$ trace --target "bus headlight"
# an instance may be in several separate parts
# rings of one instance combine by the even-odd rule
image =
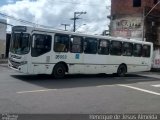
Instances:
[[[27,64],[27,61],[23,61],[22,60],[21,65]]]

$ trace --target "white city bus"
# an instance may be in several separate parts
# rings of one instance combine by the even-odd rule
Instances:
[[[102,73],[111,74],[116,73],[120,76],[124,76],[126,73],[144,71],[148,71],[151,69],[151,65],[153,50],[153,46],[151,42],[138,41],[129,39],[113,37],[92,35],[82,34],[72,32],[52,30],[23,26],[14,26],[12,29],[12,35],[10,48],[9,59],[9,67],[20,72],[28,74],[51,74],[58,78],[62,78],[66,74],[95,74]]]

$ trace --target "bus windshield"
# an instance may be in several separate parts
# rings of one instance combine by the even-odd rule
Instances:
[[[10,50],[12,53],[21,55],[26,54],[28,53],[30,49],[29,38],[30,35],[26,33],[12,33],[12,37],[11,42]]]

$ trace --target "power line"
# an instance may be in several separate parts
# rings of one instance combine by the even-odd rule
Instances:
[[[0,11],[0,15],[1,15],[7,18],[21,22],[21,23],[30,24],[34,26],[38,26],[46,28],[52,28],[54,27],[44,25],[38,24],[25,20],[16,18],[12,16],[6,15],[8,14],[2,13]],[[99,21],[102,19],[84,19],[82,20],[89,21]],[[8,24],[6,25],[15,26],[12,24]],[[65,18],[63,19],[67,19],[69,18]],[[4,22],[4,24],[5,24],[5,23]]]
[[[14,17],[1,12],[0,11],[0,15],[6,18],[7,18],[21,22],[21,23],[30,24],[33,26],[37,25],[38,26],[45,28],[53,28],[53,27],[39,24],[34,23],[26,20],[20,19]]]
[[[50,26],[46,26],[34,23],[26,20],[18,19],[12,16],[10,16],[4,13],[0,12],[0,16],[1,15],[8,18],[18,21],[22,23],[33,24],[31,25],[36,25],[39,26],[37,25],[44,27],[48,27]],[[62,0],[60,1],[55,1],[58,2],[68,3],[75,4],[85,5],[96,6],[100,6],[102,5],[88,4],[84,4],[76,2],[68,2],[70,1],[67,2]],[[110,9],[110,6],[105,6],[105,7]],[[68,21],[68,18],[64,18],[62,19],[67,19]]]
[[[7,14],[0,12],[0,15],[7,18],[15,20],[21,22],[26,23],[35,24],[29,21],[24,20],[15,18],[15,17],[7,15]]]
[[[5,25],[14,26],[14,25],[6,23],[7,22],[1,22],[0,20],[0,23]]]
[[[160,1],[158,1],[147,14],[145,17],[147,17],[153,10],[159,3],[160,5]]]
[[[92,6],[106,6],[104,5],[97,5],[96,3],[92,4],[87,4],[78,2],[68,1],[61,0],[57,1],[54,0],[54,2],[58,2],[62,3],[73,4],[83,5]],[[35,1],[37,0],[32,0],[32,2]],[[107,0],[110,2],[112,0]]]
[[[6,18],[14,20],[21,22],[21,23],[30,24],[34,26],[38,26],[42,27],[53,28],[53,27],[39,24],[37,24],[33,22],[21,19],[19,19],[15,17],[8,15],[7,14],[0,11],[0,15]],[[62,1],[62,0],[60,2],[69,3],[76,4],[87,5],[96,6],[100,6],[98,5],[88,4],[84,4],[71,2]],[[62,19],[67,19],[68,21],[68,18],[64,18]],[[109,8],[111,7],[109,6],[108,6]],[[94,21],[96,21],[95,18]],[[88,21],[90,20],[89,18]],[[86,18],[85,20],[87,20]],[[98,19],[97,18],[97,20],[98,20]]]
[[[102,6],[106,7],[105,5],[101,5],[93,4],[85,4],[77,2],[65,1],[62,0],[58,1],[53,1],[56,2],[64,3],[71,4],[76,4],[81,5],[94,6]],[[110,7],[110,6],[106,6],[108,7]]]

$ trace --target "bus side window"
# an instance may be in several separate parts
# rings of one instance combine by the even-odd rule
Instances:
[[[54,51],[57,52],[68,52],[69,48],[69,36],[64,34],[55,34],[54,41]]]
[[[123,44],[122,51],[122,55],[125,56],[132,56],[133,52],[133,44],[128,42],[124,42]]]
[[[99,40],[98,51],[98,53],[104,55],[108,55],[109,53],[109,48],[110,44],[109,40]]]
[[[51,43],[52,37],[49,35],[38,34],[34,34],[32,38],[32,46],[31,53],[32,57],[37,57],[50,51],[51,49]]]
[[[75,53],[82,53],[83,51],[83,37],[77,36],[71,36],[70,39],[70,52]]]
[[[84,53],[89,54],[96,54],[97,52],[97,39],[93,38],[85,38],[84,45]]]
[[[111,41],[110,52],[111,55],[119,55],[119,57],[122,53],[122,43],[119,41]]]
[[[134,56],[137,57],[141,57],[142,55],[142,45],[140,44],[134,44],[133,53]]]
[[[143,45],[142,56],[145,57],[150,57],[150,49],[151,49],[150,45]]]

